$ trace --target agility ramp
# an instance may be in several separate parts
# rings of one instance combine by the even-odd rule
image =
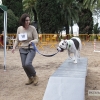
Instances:
[[[68,59],[63,63],[62,64],[53,74],[49,79],[46,90],[44,95],[43,100],[85,100],[85,79],[87,75],[87,65],[88,61],[87,58],[80,58],[79,60],[78,58],[78,63],[76,64],[74,64],[72,60],[68,60]]]

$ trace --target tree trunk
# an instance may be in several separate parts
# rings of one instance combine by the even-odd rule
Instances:
[[[34,14],[34,21],[37,22],[37,14],[35,8],[33,6],[32,10]]]
[[[67,24],[65,25],[66,29],[66,35],[69,34],[69,25]]]

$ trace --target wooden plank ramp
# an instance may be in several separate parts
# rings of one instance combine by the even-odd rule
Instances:
[[[61,64],[61,66],[53,73],[54,74],[50,76],[46,89],[44,95],[43,100],[85,100],[85,81],[87,74],[87,69],[88,59],[83,57],[82,57],[78,59],[78,63],[76,64],[73,63],[73,61],[69,59],[65,60],[65,62]]]

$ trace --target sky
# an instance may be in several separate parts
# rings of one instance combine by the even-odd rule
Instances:
[[[97,18],[97,16],[93,16],[94,22],[95,25],[98,21],[99,24],[99,28],[100,26],[100,17]]]
[[[2,0],[0,0],[0,6],[2,4]]]

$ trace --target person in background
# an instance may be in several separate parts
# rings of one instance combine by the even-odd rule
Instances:
[[[2,45],[4,45],[4,35],[5,35],[3,30],[1,36]],[[8,36],[6,36],[6,45],[10,44],[8,42]]]
[[[73,36],[74,36],[78,37],[79,35],[79,28],[77,24],[74,24],[73,27]]]
[[[13,46],[12,53],[14,53],[16,47],[18,46],[19,42],[21,42],[21,45],[19,49],[21,59],[22,65],[23,68],[25,72],[28,77],[29,80],[28,81],[26,84],[27,85],[29,85],[33,83],[35,85],[37,85],[39,77],[38,79],[38,75],[37,77],[36,72],[32,64],[32,62],[36,54],[36,52],[34,48],[32,47],[31,43],[33,42],[34,44],[38,43],[38,35],[36,30],[34,26],[30,25],[30,18],[28,14],[24,13],[24,15],[23,13],[20,19],[20,25],[22,25],[18,27],[17,32],[16,38],[15,42]],[[29,47],[30,44],[30,49]]]

